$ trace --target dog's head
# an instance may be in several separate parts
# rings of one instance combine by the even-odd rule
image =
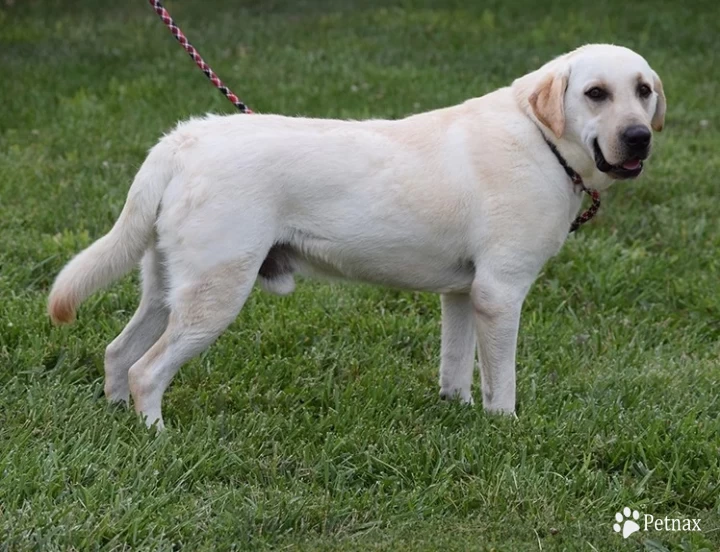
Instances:
[[[514,85],[519,101],[538,122],[552,131],[556,138],[569,141],[581,147],[593,161],[597,170],[615,179],[634,178],[642,172],[643,162],[650,154],[652,146],[652,130],[660,131],[664,124],[666,102],[661,81],[643,57],[624,47],[608,45],[588,45],[553,60],[537,71],[519,79]]]

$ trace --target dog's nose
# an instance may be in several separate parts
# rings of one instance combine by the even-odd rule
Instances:
[[[634,150],[642,150],[647,149],[651,139],[651,131],[646,126],[637,124],[626,128],[623,133],[623,140],[627,145],[630,148]]]

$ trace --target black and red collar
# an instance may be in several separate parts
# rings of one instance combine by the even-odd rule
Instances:
[[[601,205],[599,191],[587,188],[584,184],[582,177],[571,167],[560,153],[555,145],[542,133],[545,141],[552,152],[574,185],[580,187],[582,191],[591,197],[592,203],[590,207],[577,216],[570,226],[569,233],[573,233],[583,224],[587,222],[594,217]]]

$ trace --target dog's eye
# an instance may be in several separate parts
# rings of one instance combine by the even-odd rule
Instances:
[[[599,87],[593,87],[586,91],[585,95],[595,101],[601,101],[607,98],[608,94],[607,91]]]
[[[652,92],[652,91],[649,86],[645,84],[641,84],[638,88],[638,93],[640,97],[645,98],[649,97]]]

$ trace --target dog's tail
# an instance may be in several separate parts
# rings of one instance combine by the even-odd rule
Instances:
[[[64,268],[55,280],[48,302],[48,314],[55,324],[71,323],[74,319],[76,310],[82,301],[94,292],[118,279],[127,273],[138,263],[153,237],[155,222],[162,197],[173,173],[171,148],[166,140],[162,140],[151,151],[138,172],[130,189],[123,209],[111,231],[73,258]]]

